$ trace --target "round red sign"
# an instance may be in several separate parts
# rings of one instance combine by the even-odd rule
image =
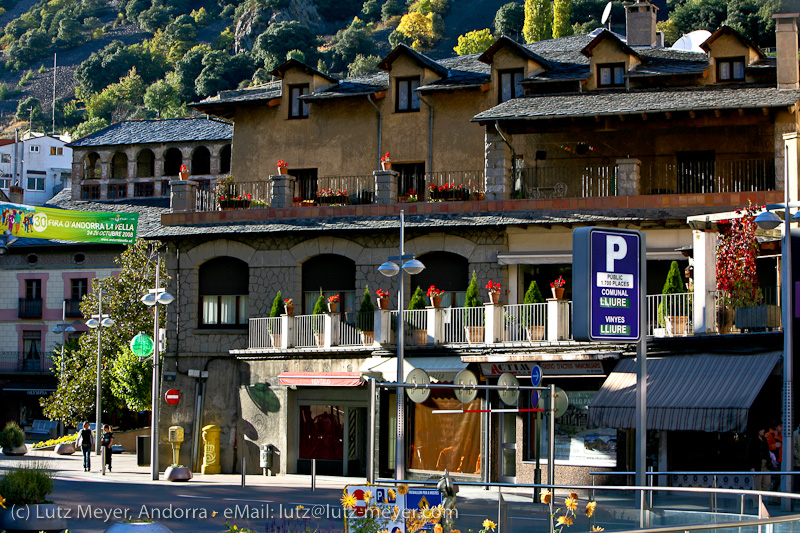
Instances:
[[[165,392],[165,400],[168,404],[175,405],[179,403],[180,397],[180,391],[173,389],[171,389]]]

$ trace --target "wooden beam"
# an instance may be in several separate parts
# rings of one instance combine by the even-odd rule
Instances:
[[[620,121],[620,122],[624,122],[625,120],[625,115],[620,114],[619,116],[618,114],[618,117]]]
[[[602,122],[601,121],[601,117],[599,115],[595,115],[594,118],[596,123]]]
[[[573,228],[573,224],[569,223],[561,223],[561,225],[568,229],[572,229]]]
[[[552,225],[548,223],[541,223],[540,226],[546,229],[550,230],[552,227]]]

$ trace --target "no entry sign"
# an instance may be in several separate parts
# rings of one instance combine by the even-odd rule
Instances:
[[[638,231],[594,228],[578,228],[573,233],[573,304],[574,336],[576,340],[595,341],[638,342],[642,334],[641,328],[643,307],[642,303],[645,286],[645,236]]]
[[[171,405],[175,405],[179,403],[180,399],[180,394],[178,390],[173,389],[169,389],[165,394],[165,401]]]

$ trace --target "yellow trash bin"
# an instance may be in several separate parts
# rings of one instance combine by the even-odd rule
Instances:
[[[202,436],[204,444],[203,464],[201,470],[201,474],[218,474],[221,472],[220,459],[220,437],[221,427],[214,425],[209,425],[202,428]]]

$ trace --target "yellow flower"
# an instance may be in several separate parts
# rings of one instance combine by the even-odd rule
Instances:
[[[604,528],[597,526],[592,526],[592,532],[600,532],[604,531]]]
[[[592,502],[588,502],[586,506],[585,513],[587,517],[591,517],[594,513],[597,503],[596,501],[590,501]]]
[[[364,500],[365,502],[369,502],[371,500],[372,496],[372,495],[371,491],[366,491],[362,494],[364,495]]]
[[[570,526],[574,523],[572,518],[565,515],[563,516],[559,516],[557,520],[557,524],[560,525],[565,525]]]
[[[394,521],[395,521],[399,513],[399,507],[396,505],[393,507],[391,520]]]
[[[546,490],[541,494],[540,499],[541,503],[548,504],[550,503],[552,498],[552,494],[550,491]]]
[[[569,497],[572,499],[577,501],[579,498],[578,494],[575,492],[570,492]]]
[[[404,495],[408,493],[409,488],[406,484],[402,484],[398,486],[397,493],[401,495]]]
[[[212,518],[217,516],[218,512],[217,514],[217,511],[212,511]]]
[[[6,500],[0,494],[0,508],[1,506],[4,510],[6,508],[5,504]]]
[[[345,494],[341,499],[341,505],[346,509],[351,509],[355,507],[357,500],[354,494]]]
[[[234,531],[238,530],[238,526],[234,525],[233,528]]]
[[[301,511],[305,508],[304,507],[303,505],[297,505],[296,508],[296,510]]]
[[[576,500],[575,500],[570,497],[565,499],[565,504],[567,508],[573,511],[575,511],[576,510],[578,505]]]
[[[395,490],[390,488],[388,491],[388,493],[389,499],[395,500],[394,499],[396,498],[396,494]]]
[[[461,533],[461,531],[457,529],[451,529],[451,533]]]
[[[436,524],[433,529],[433,533],[443,533],[443,528],[440,524]]]
[[[485,519],[482,524],[483,529],[486,530],[490,530],[494,531],[496,527],[496,524],[492,521],[488,519]]]

